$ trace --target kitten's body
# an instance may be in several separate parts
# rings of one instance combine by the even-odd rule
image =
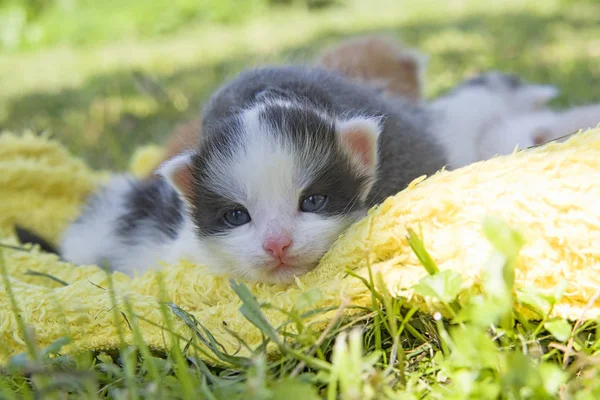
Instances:
[[[156,269],[165,263],[172,264],[181,259],[188,259],[199,263],[204,261],[201,256],[194,251],[195,247],[187,244],[193,241],[194,229],[184,217],[184,203],[170,185],[165,180],[140,181],[132,177],[123,175],[112,178],[110,182],[91,196],[84,207],[80,218],[68,227],[61,244],[61,254],[66,260],[82,265],[99,265],[130,274],[135,270]]]
[[[142,182],[116,178],[92,199],[80,218],[67,229],[61,248],[65,259],[81,264],[97,264],[105,261],[114,269],[130,273],[185,259],[211,267],[215,271],[267,282],[287,282],[313,268],[332,243],[347,227],[365,214],[368,207],[401,190],[412,180],[424,174],[432,174],[446,164],[445,153],[429,134],[427,117],[419,107],[399,99],[386,99],[375,91],[323,70],[300,67],[274,67],[247,71],[218,91],[205,108],[201,141],[197,150],[168,161],[160,171],[166,179]]]
[[[484,133],[478,149],[481,160],[497,155],[510,154],[517,146],[522,149],[536,145],[559,138],[582,129],[595,128],[600,122],[600,104],[580,106],[565,110],[557,111],[546,109],[518,115],[507,118],[499,124],[493,126]]]
[[[433,130],[448,152],[450,167],[457,168],[481,160],[481,141],[485,139],[484,134],[508,118],[538,110],[559,92],[553,87],[546,85],[527,84],[515,76],[492,71],[467,80],[458,86],[448,94],[431,102],[430,107],[434,123]]]

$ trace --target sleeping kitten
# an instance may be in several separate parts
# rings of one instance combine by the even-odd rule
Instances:
[[[448,153],[450,168],[456,168],[461,167],[480,160],[480,141],[483,133],[498,125],[508,118],[531,112],[539,109],[558,94],[558,90],[553,86],[526,83],[516,76],[502,73],[495,71],[491,71],[464,81],[448,94],[432,101],[429,106],[434,115],[432,116],[434,133],[443,144]]]
[[[159,170],[163,179],[139,181],[119,176],[90,199],[81,216],[67,229],[60,247],[64,258],[77,264],[98,264],[105,261],[114,269],[128,273],[154,268],[183,259],[210,267],[215,272],[269,283],[286,283],[314,268],[335,240],[352,224],[365,215],[369,208],[403,189],[416,177],[434,173],[446,164],[445,152],[430,133],[427,115],[419,106],[406,100],[389,98],[339,75],[322,69],[289,66],[262,68],[246,71],[217,91],[204,109],[200,143],[196,149],[167,161]]]

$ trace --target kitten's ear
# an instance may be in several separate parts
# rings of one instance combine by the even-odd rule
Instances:
[[[193,196],[192,183],[192,166],[193,152],[185,152],[168,160],[158,169],[157,174],[161,176],[186,200],[191,201]]]
[[[528,104],[532,104],[536,108],[541,107],[559,95],[560,91],[557,87],[550,85],[526,85],[520,89],[522,98],[527,101]]]
[[[355,166],[369,177],[373,177],[376,172],[378,161],[378,138],[382,130],[382,122],[381,118],[357,117],[348,120],[337,122],[337,128],[338,138],[342,148],[350,157]]]

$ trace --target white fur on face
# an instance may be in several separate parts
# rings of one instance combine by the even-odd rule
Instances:
[[[247,209],[252,219],[250,223],[231,229],[222,234],[210,235],[198,239],[209,266],[217,272],[224,272],[254,280],[276,283],[288,282],[314,268],[338,236],[362,215],[352,214],[334,217],[302,212],[298,209],[303,191],[311,182],[312,176],[327,163],[330,149],[318,143],[304,143],[301,151],[280,139],[281,135],[271,132],[271,127],[260,122],[258,109],[251,109],[244,114],[242,127],[245,131],[240,137],[241,142],[235,156],[211,163],[208,174],[217,191]],[[286,253],[286,266],[275,267],[279,263],[264,250],[263,245],[269,234],[285,231],[291,235],[292,242]]]
[[[286,260],[291,266],[276,267],[276,262],[267,254],[263,248],[266,232],[264,226],[270,218],[254,217],[253,221],[222,237],[210,237],[203,240],[202,247],[205,252],[203,262],[217,273],[225,273],[246,278],[251,280],[272,283],[290,283],[295,276],[300,276],[312,270],[342,232],[350,226],[356,219],[351,216],[336,218],[321,217],[314,214],[304,213],[288,220],[292,238],[292,245],[288,248]]]

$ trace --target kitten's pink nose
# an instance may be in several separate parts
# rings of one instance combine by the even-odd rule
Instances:
[[[288,249],[292,242],[290,235],[276,235],[278,236],[273,236],[266,239],[263,245],[265,251],[274,257],[281,260],[285,254],[286,250]]]

